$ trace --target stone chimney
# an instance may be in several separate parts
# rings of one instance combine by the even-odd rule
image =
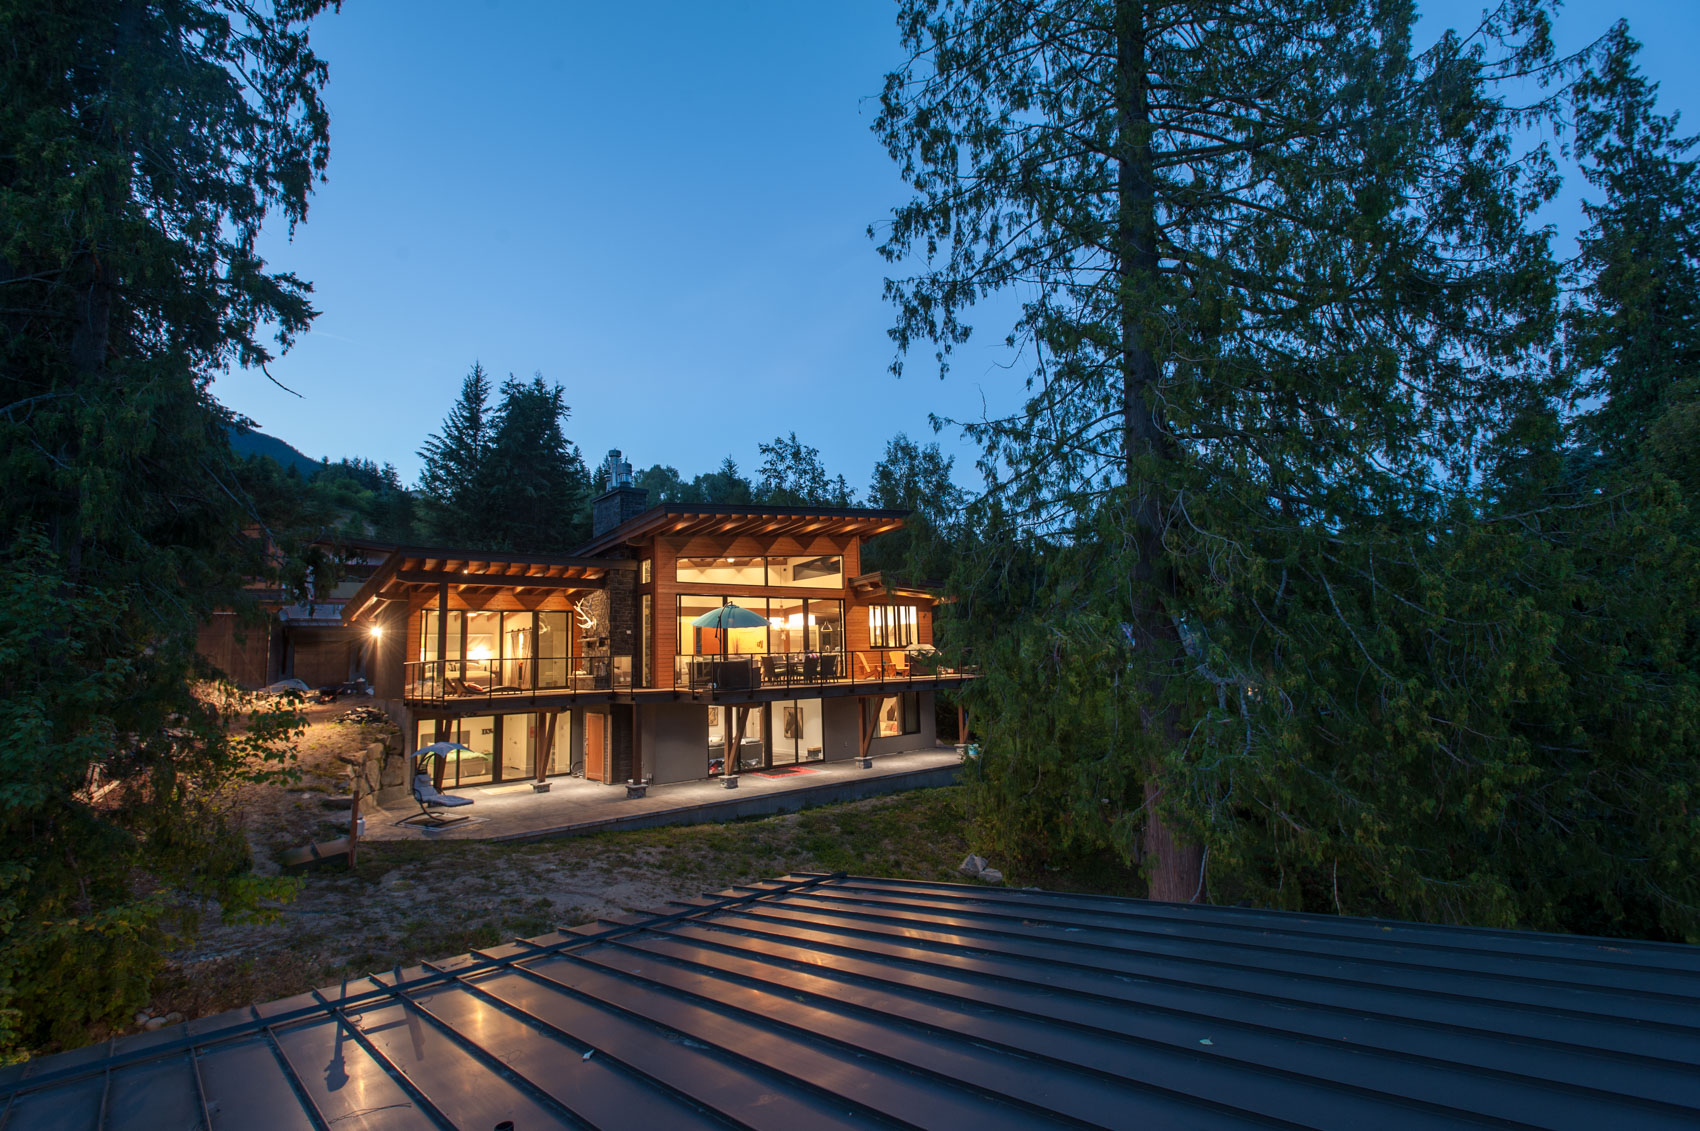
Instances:
[[[593,537],[597,537],[647,510],[647,490],[633,486],[631,464],[623,459],[620,449],[612,449],[607,453],[602,468],[606,475],[608,489],[593,502]]]

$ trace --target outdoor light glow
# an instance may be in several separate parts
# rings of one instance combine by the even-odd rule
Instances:
[[[380,639],[383,633],[383,629],[381,625],[374,624],[370,629],[370,634],[373,639]]]

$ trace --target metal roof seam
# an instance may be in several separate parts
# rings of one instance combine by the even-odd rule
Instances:
[[[1323,985],[1360,993],[1368,991],[1400,995],[1417,1004],[1437,999],[1449,999],[1500,1011],[1539,1015],[1538,1020],[1569,1019],[1581,1024],[1611,1028],[1629,1024],[1643,1034],[1658,1023],[1630,1022],[1615,1017],[1603,1018],[1597,1014],[1568,1014],[1563,1011],[1503,1002],[1479,1002],[1465,996],[1399,986],[1370,986],[1357,982],[1340,982],[1325,975],[1297,973],[1192,958],[1184,955],[1153,955],[1131,950],[1121,957],[1170,963],[1200,970],[1230,970],[1258,978],[1275,977],[1294,986]],[[931,942],[928,949],[1009,958],[1016,953],[987,946],[970,947],[959,941],[943,943]],[[1276,1005],[1298,1003],[1326,1008],[1324,1004],[1304,997],[1258,995]],[[1599,1050],[1599,1045],[1580,1045],[1573,1042],[1552,1042],[1583,1053]],[[782,907],[768,906],[752,917],[773,916],[783,922]],[[1067,962],[1076,969],[1088,972],[1103,969],[1085,961]],[[1658,1057],[1669,1065],[1692,1069],[1693,1063]],[[919,943],[912,927],[904,927],[904,942]],[[1045,940],[1044,946],[1074,946],[1072,942]],[[1650,1052],[1632,1054],[1638,1059],[1656,1059]],[[1494,1036],[1501,1031],[1476,1029],[1482,1036]],[[1061,964],[1068,960],[1048,956],[1044,961]],[[1190,985],[1198,982],[1178,983],[1172,979],[1160,979],[1173,984]],[[1518,1039],[1527,1041],[1537,1039],[1520,1033]],[[1692,1037],[1692,1033],[1681,1031],[1682,1037]],[[1244,995],[1250,992],[1242,989],[1233,991]],[[1148,973],[1133,976],[1156,978]]]
[[[567,999],[575,1001],[589,1008],[615,1011],[632,1019],[633,1023],[653,1029],[666,1027],[642,1014],[585,993],[577,988],[563,983],[527,965],[532,959],[528,958],[512,965],[505,971],[526,977]],[[716,1052],[723,1057],[729,1055],[756,1071],[758,1075],[771,1076],[776,1074],[794,1083],[798,1079],[761,1061],[745,1057],[733,1050],[717,1048]],[[875,1111],[830,1091],[815,1088],[811,1081],[800,1081],[805,1087],[834,1102],[853,1104],[869,1118],[884,1123],[889,1119]],[[537,960],[557,960],[570,961],[570,955],[552,953],[537,956]],[[705,1107],[703,1100],[685,1094],[687,1101]],[[731,1116],[709,1106],[709,1111],[726,1118]],[[538,1022],[551,1028],[558,1028],[538,1017]],[[638,1069],[642,1075],[653,1078],[651,1074]],[[536,1017],[534,1013],[525,1010],[528,1017]],[[492,976],[501,971],[486,972]]]
[[[316,1131],[329,1131],[329,1123],[279,1045],[272,1027],[268,1024],[263,1024],[258,1031],[265,1036],[267,1046],[279,1067],[284,1077]],[[258,1012],[250,1006],[250,1012],[258,1019]]]
[[[714,1045],[719,1056],[728,1056],[766,1076],[778,1076],[792,1087],[819,1094],[834,1103],[851,1105],[885,1121],[902,1118],[869,1106],[862,1100],[823,1087],[807,1077],[747,1055],[725,1045]],[[900,1075],[933,1081],[937,1077],[877,1051],[832,1041],[817,1034],[787,1026],[803,1039],[795,1043],[819,1050],[823,1047],[852,1052],[854,1059],[876,1059]],[[597,997],[530,967],[517,967],[518,971],[544,981],[558,991],[588,1000],[599,1007],[615,1009],[652,1028],[676,1027],[676,1023],[664,1022],[649,1014],[634,1010],[603,997]],[[727,1007],[692,996],[668,991],[666,987],[652,985],[651,993],[685,1002],[707,1014],[739,1020],[746,1024],[755,1024],[736,1011],[727,1012]],[[555,960],[570,963],[583,961],[582,951],[550,957]],[[986,1095],[952,1081],[952,1087],[1003,1103],[1003,1097]],[[759,1018],[760,1026],[771,1031],[779,1028],[770,1019],[748,1014]]]
[[[1342,985],[1373,985],[1388,989],[1387,968],[1403,971],[1408,975],[1441,973],[1453,979],[1476,979],[1496,987],[1511,984],[1532,989],[1546,985],[1573,995],[1591,995],[1607,998],[1632,995],[1646,999],[1649,1004],[1667,1004],[1691,1010],[1696,1000],[1680,994],[1638,994],[1628,989],[1583,987],[1478,971],[1461,971],[1396,962],[1376,963],[1367,958],[1328,955],[1324,959],[1334,964],[1337,971],[1344,967],[1364,970],[1357,978],[1341,972],[1325,977]],[[1301,961],[1314,957],[1292,947],[1257,947],[1197,938],[1180,938],[1168,933],[1148,933],[1129,928],[1122,933],[1139,935],[1148,943],[1163,942],[1174,948],[1184,943],[1234,955],[1245,950],[1262,951],[1265,960],[1260,964],[1252,954],[1242,961],[1229,961],[1197,955],[1172,955],[1180,961],[1205,962],[1242,969],[1269,969],[1268,959],[1274,956]],[[834,909],[841,914],[890,919],[898,922],[939,924],[938,917],[883,915],[865,908],[871,901],[839,901],[833,895],[809,894],[819,905],[852,902],[852,909]],[[1561,1006],[1548,1006],[1501,995],[1497,1000],[1525,1008],[1582,1017],[1620,1017],[1622,1009],[1592,1010]],[[956,922],[951,929],[967,929],[983,934],[1028,939],[1047,936]],[[1113,953],[1147,953],[1143,948],[1080,940],[1067,940],[1074,946],[1089,947]],[[1692,1030],[1692,1026],[1652,1017],[1636,1016],[1637,1023],[1669,1026],[1680,1031]],[[1461,1000],[1477,1001],[1480,997],[1449,990],[1423,989],[1426,994],[1446,993]],[[1057,927],[1053,924],[1009,916],[998,917],[1036,928]],[[1111,932],[1106,928],[1061,926],[1060,930]],[[1320,978],[1325,975],[1304,973],[1294,976]]]
[[[1371,1010],[1269,995],[1241,989],[1230,990],[1146,974],[1117,976],[1118,981],[1169,989],[1178,993],[1263,1004],[1293,1015],[1321,1015],[1330,1015],[1360,1025],[1366,1022],[1425,1032],[1464,1044],[1485,1041],[1538,1051],[1545,1060],[1554,1054],[1616,1061],[1626,1066],[1646,1064],[1651,1058],[1596,1046],[1471,1028]],[[978,967],[973,978],[1116,1007],[1131,1004],[1185,1016],[1223,1018],[1137,999],[1115,996],[1048,981],[1002,974]],[[969,977],[955,966],[885,955],[811,937],[807,944],[812,951],[830,950],[847,957],[864,959],[868,964],[894,965],[914,969],[931,978],[945,976],[968,981]],[[681,924],[690,931],[707,929],[783,942],[796,940],[798,936],[750,929],[718,919],[709,924]],[[1248,1026],[1275,1033],[1304,1034],[1304,1030],[1261,1025],[1257,1022],[1228,1019],[1231,1024]],[[1353,1042],[1391,1056],[1424,1055],[1388,1045],[1362,1045],[1361,1040]],[[1561,1082],[1557,1076],[1541,1077],[1506,1067],[1493,1070],[1532,1080],[1549,1079]],[[1692,1071],[1693,1065],[1676,1059],[1657,1062],[1672,1070]],[[999,961],[1028,961],[1021,956],[1004,953],[996,956]],[[1439,1063],[1469,1063],[1458,1059]]]
[[[1189,1103],[1197,1102],[1196,1097],[1144,1080],[1137,1080],[1052,1056],[1036,1049],[1024,1048],[863,1006],[840,998],[833,998],[799,989],[785,990],[727,969],[691,963],[710,978],[743,984],[770,996],[784,996],[810,1009],[828,1013],[854,1013],[871,1028],[878,1028],[868,1018],[884,1020],[886,1032],[897,1027],[946,1045],[967,1043],[1018,1061],[1042,1061],[1060,1073],[1099,1079],[1107,1085]],[[722,1010],[732,1008],[746,1017],[759,1017],[766,1026],[783,1028],[798,1036],[825,1042],[863,1056],[871,1054],[870,1046],[777,1018],[770,1013],[756,1013],[682,987],[661,983],[664,991],[684,995]],[[1014,1103],[1024,1102],[1006,1093],[906,1061],[887,1057],[896,1067],[913,1074],[924,1074],[934,1079]],[[576,961],[593,961],[595,952],[579,952],[572,957]],[[601,966],[614,975],[627,974],[617,966]],[[626,939],[610,942],[611,947],[627,947]],[[1165,1045],[1160,1051],[1172,1053],[1175,1049]],[[1269,1076],[1268,1072],[1254,1067],[1250,1070]],[[649,951],[649,959],[661,957]],[[1362,1095],[1363,1089],[1351,1089]]]
[[[1556,1078],[1535,1076],[1512,1069],[1333,1038],[1302,1030],[1190,1011],[1145,1001],[1116,999],[1063,987],[1047,987],[1044,991],[1055,997],[1086,997],[1096,1004],[1195,1024],[1199,1031],[1240,1031],[1250,1038],[1275,1042],[1288,1041],[1313,1048],[1367,1056],[1398,1065],[1420,1064],[1434,1070],[1459,1071],[1492,1079],[1570,1091],[1579,1098],[1609,1099],[1625,1095]],[[995,1011],[1117,1039],[1137,1042],[1152,1041],[1163,1047],[1193,1050],[1177,1042],[1003,1003]],[[976,999],[956,993],[894,981],[875,971],[861,971],[855,977],[892,988],[886,992],[917,994],[949,1004],[976,1004]],[[768,953],[763,959],[801,973],[832,978],[850,976],[836,969],[826,976],[818,973],[826,967]],[[712,939],[691,937],[692,942],[715,950],[743,954],[747,952],[717,945]],[[669,932],[667,938],[686,938],[681,934]],[[634,946],[628,939],[614,945]],[[968,984],[969,978],[958,975],[958,980]],[[712,922],[701,927],[719,927]]]
[[[850,876],[843,887],[892,889],[927,888],[948,896],[960,893],[965,898],[1005,902],[1026,898],[1042,906],[1066,909],[1073,903],[1091,903],[1132,916],[1189,919],[1205,914],[1217,919],[1272,918],[1309,924],[1316,933],[1352,933],[1379,940],[1382,932],[1395,931],[1451,936],[1476,936],[1531,946],[1554,947],[1613,947],[1624,951],[1624,944],[1633,944],[1635,957],[1656,951],[1681,960],[1684,970],[1700,971],[1700,956],[1690,944],[1586,935],[1551,934],[1534,930],[1431,923],[1370,917],[1358,918],[1322,915],[1281,909],[1177,903],[1089,893],[1048,892],[1037,888],[991,888],[936,881]],[[1624,963],[1628,959],[1600,960]],[[1135,904],[1132,910],[1120,905]]]
[[[1083,1033],[1142,1048],[1160,1056],[1179,1055],[1212,1067],[1230,1060],[1238,1071],[1276,1077],[1284,1084],[1295,1078],[1310,1081],[1315,1087],[1378,1102],[1421,1106],[1444,1113],[1484,1113],[1481,1107],[1435,1101],[1403,1068],[1422,1073],[1455,1073],[1523,1088],[1555,1088],[1596,1105],[1625,1102],[1674,1117],[1682,1110],[1657,1101],[1645,1101],[1580,1085],[1544,1080],[1513,1071],[1391,1051],[1272,1027],[1194,1016],[1198,1030],[1218,1038],[1210,1053],[1177,1039],[1108,1028],[1004,1005],[992,1006],[966,998],[913,987],[879,991],[886,996],[928,998],[943,1011],[966,1017],[980,1015],[984,1021],[1010,1015],[1024,1018],[1026,1024]],[[957,1040],[970,1040],[1019,1056],[1052,1061],[1062,1069],[1095,1074],[1126,1084],[1130,1078],[1038,1046],[1015,1044],[928,1021],[866,1001],[804,989],[794,994],[832,1003],[838,1008],[866,1012],[884,1020]],[[1406,1085],[1399,1089],[1352,1080],[1353,1066],[1346,1065],[1339,1076],[1320,1075],[1296,1064],[1283,1064],[1231,1052],[1235,1045],[1221,1038],[1223,1031],[1241,1031],[1248,1041],[1261,1041],[1274,1051],[1285,1051],[1283,1043],[1370,1059]],[[822,981],[840,981],[831,968],[763,956],[753,959],[741,955],[747,963],[781,962],[807,977]],[[705,962],[698,963],[721,977],[757,982],[764,986],[783,985],[783,979],[770,979]],[[657,952],[641,946],[647,936],[629,936],[609,945],[652,956]],[[726,950],[705,939],[693,939],[690,944],[718,952]],[[682,963],[696,962],[687,955],[667,954],[666,958]],[[1145,1006],[1148,1011],[1176,1012]]]
[[[466,1040],[457,1030],[412,996],[403,988],[396,991],[396,1002],[404,1009],[412,1009],[469,1056],[511,1083],[573,1125],[584,1127],[594,1126],[570,1107],[533,1081],[475,1042]],[[434,990],[449,989],[455,984],[433,987]]]
[[[343,1013],[343,1006],[331,1002],[315,989],[311,995],[323,1004],[340,1031],[346,1031],[368,1056],[419,1108],[422,1113],[439,1127],[455,1131],[455,1123],[436,1106],[406,1072],[373,1043],[367,1035]]]
[[[1273,944],[1236,943],[1215,936],[1219,931],[1248,932],[1264,937],[1275,935],[1292,938],[1295,943],[1317,941],[1316,936],[1297,931],[1234,925],[1200,924],[1201,930],[1180,932],[1152,928],[1138,916],[1127,916],[1125,921],[1112,924],[1070,920],[1071,925],[1110,928],[1176,939],[1187,939],[1219,945],[1251,945],[1263,950],[1291,952],[1300,948]],[[1437,952],[1451,958],[1469,956],[1510,960],[1510,955],[1492,954],[1468,948],[1443,947],[1430,944],[1415,944],[1387,940],[1383,945],[1394,945],[1403,950],[1410,946],[1424,952]],[[1583,961],[1551,956],[1523,960],[1544,963],[1566,963],[1581,967],[1624,969],[1623,965],[1606,961]],[[1001,911],[960,908],[957,914],[1028,920],[1031,916]],[[1611,990],[1644,994],[1659,998],[1686,1001],[1691,996],[1680,993],[1654,992],[1613,985]],[[1417,971],[1443,966],[1442,962],[1426,963],[1409,959],[1389,962]],[[1329,936],[1331,941],[1362,947],[1371,945],[1370,940]],[[932,906],[903,900],[883,901],[869,897],[870,901],[883,904],[887,902],[903,907]],[[1700,987],[1700,969],[1693,971],[1658,971],[1692,978]],[[1532,977],[1527,975],[1504,975],[1523,981],[1553,983],[1556,979]],[[1647,968],[1636,966],[1634,970],[1651,973]],[[833,891],[845,890],[835,886]]]
[[[497,1010],[529,1026],[546,1031],[569,1046],[574,1053],[583,1057],[593,1055],[622,1071],[676,1097],[680,1102],[701,1108],[707,1114],[719,1119],[727,1118],[722,1113],[703,1107],[701,1103],[610,1050],[590,1042],[484,989],[468,977],[457,977],[455,985]],[[520,956],[507,968],[507,972],[526,973],[523,964],[528,958]],[[495,976],[503,970],[480,971],[471,977]],[[529,940],[515,939],[521,944]]]

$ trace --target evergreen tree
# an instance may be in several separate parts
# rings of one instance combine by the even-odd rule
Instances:
[[[486,523],[488,500],[484,493],[488,481],[483,470],[493,442],[493,428],[489,412],[490,380],[477,362],[463,381],[460,394],[444,421],[441,431],[428,437],[418,454],[424,462],[419,484],[425,526],[430,538],[445,545],[482,545],[487,536]]]
[[[1024,594],[1031,633],[987,624],[988,678],[975,689],[987,728],[985,820],[1022,828],[1071,827],[1073,844],[1142,863],[1155,899],[1208,898],[1207,843],[1224,882],[1251,863],[1224,850],[1247,813],[1281,811],[1295,753],[1246,723],[1251,707],[1233,689],[1310,670],[1339,633],[1283,626],[1301,563],[1313,597],[1341,584],[1341,546],[1419,537],[1530,391],[1525,367],[1551,332],[1555,270],[1542,237],[1524,219],[1554,188],[1545,152],[1512,152],[1514,113],[1495,92],[1495,78],[1551,69],[1545,4],[1530,0],[1499,8],[1468,42],[1450,34],[1425,53],[1412,49],[1413,8],[1400,0],[1333,6],[1295,0],[1256,5],[1128,0],[907,0],[898,21],[911,62],[888,78],[876,128],[917,195],[896,212],[882,250],[892,262],[925,255],[921,274],[888,283],[899,350],[930,340],[943,364],[969,334],[964,312],[979,298],[1019,285],[1027,297],[1011,336],[1033,366],[1025,412],[973,425],[1013,520],[1066,536],[1065,572]],[[1048,664],[1061,692],[1112,671],[1113,696],[1037,695],[1021,688]],[[1033,821],[1032,773],[1066,782],[1057,810]],[[1062,748],[1060,714],[1089,715],[1101,742]],[[1316,772],[1359,775],[1378,754],[1360,749]],[[1374,712],[1373,702],[1316,696],[1302,709]],[[1230,761],[1276,795],[1247,791],[1217,772]],[[1306,607],[1341,631],[1353,624],[1344,609]],[[1011,842],[1031,859],[1050,850],[1043,840]]]
[[[194,656],[197,622],[219,607],[247,610],[244,581],[258,577],[299,586],[308,567],[287,531],[263,526],[228,440],[239,421],[211,397],[211,379],[234,364],[261,368],[311,323],[308,284],[266,267],[255,246],[268,213],[298,223],[328,158],[327,117],[319,96],[327,72],[309,46],[306,22],[326,5],[319,0],[276,3],[263,18],[231,0],[145,4],[106,0],[56,5],[0,1],[0,92],[0,284],[0,449],[6,489],[0,499],[0,726],[7,736],[0,766],[0,1052],[81,1038],[92,1021],[116,1022],[141,1003],[176,925],[197,921],[209,897],[235,913],[278,886],[252,876],[246,843],[221,810],[219,787],[287,732],[288,720],[262,714],[260,731],[227,736],[232,719],[196,690],[195,676],[213,674]]]
[[[949,577],[957,561],[970,550],[964,543],[961,517],[966,505],[965,492],[952,481],[954,458],[943,455],[936,441],[921,447],[902,432],[886,444],[884,455],[874,468],[867,501],[871,507],[911,511],[903,529],[868,542],[861,553],[863,570],[892,570],[918,581],[942,581]]]
[[[567,440],[562,427],[570,414],[561,385],[547,385],[539,374],[528,383],[509,378],[501,387],[502,400],[491,422],[488,453],[479,471],[480,495],[486,501],[481,546],[525,552],[569,551],[587,540],[590,532],[586,518],[591,479],[578,448]]]
[[[748,504],[754,501],[753,486],[742,474],[738,466],[731,456],[727,456],[716,471],[700,474],[693,479],[690,489],[694,497],[689,501],[700,501],[725,504]]]
[[[828,476],[817,448],[801,444],[793,431],[786,437],[776,437],[774,441],[757,445],[763,460],[753,492],[755,502],[790,506],[815,505],[844,507],[854,505],[853,492],[841,475],[835,478]]]
[[[1615,465],[1631,463],[1665,413],[1689,416],[1700,393],[1700,166],[1691,155],[1698,139],[1679,135],[1677,118],[1656,113],[1657,84],[1647,81],[1635,63],[1640,46],[1620,21],[1607,37],[1599,60],[1571,89],[1575,132],[1574,149],[1582,174],[1602,195],[1582,205],[1589,222],[1572,269],[1580,288],[1566,310],[1567,343],[1573,364],[1581,371],[1577,394],[1590,399],[1581,418],[1583,437]]]

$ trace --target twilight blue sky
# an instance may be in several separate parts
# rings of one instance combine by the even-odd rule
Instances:
[[[214,385],[220,400],[313,457],[367,456],[416,478],[419,445],[437,427],[474,359],[497,377],[542,375],[565,386],[574,412],[567,431],[593,467],[608,447],[621,447],[636,467],[668,462],[689,477],[732,455],[749,474],[758,465],[757,443],[793,430],[860,490],[893,433],[931,439],[928,412],[960,416],[1018,405],[1022,373],[1004,366],[1003,323],[985,319],[942,382],[928,352],[913,354],[902,380],[890,376],[889,309],[880,296],[888,266],[863,233],[906,197],[903,183],[870,130],[884,73],[900,61],[892,3],[656,0],[641,6],[514,0],[353,0],[314,28],[315,50],[330,63],[331,166],[292,242],[278,228],[264,242],[270,264],[312,280],[321,314],[312,333],[270,368],[300,399],[251,372],[229,373]],[[1688,130],[1700,129],[1693,47],[1700,38],[1700,4],[1690,0],[1570,0],[1558,18],[1560,48],[1578,47],[1626,16],[1666,109],[1684,109]],[[1420,0],[1426,42],[1443,27],[1471,24],[1484,0]],[[958,457],[958,481],[974,485],[973,449],[948,432],[938,439]],[[1576,183],[1550,218],[1567,238],[1578,228]]]

